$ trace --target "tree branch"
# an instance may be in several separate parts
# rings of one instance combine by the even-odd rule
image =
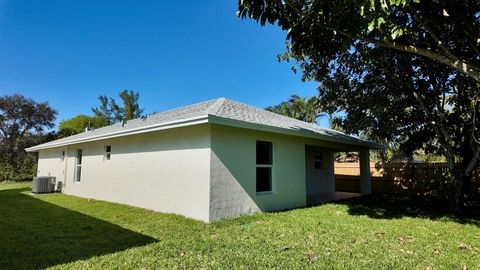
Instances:
[[[417,55],[426,57],[449,66],[454,69],[474,79],[475,81],[480,82],[480,69],[474,65],[468,63],[460,59],[451,59],[448,57],[441,54],[430,51],[426,49],[420,48],[410,45],[401,44],[401,43],[385,41],[385,42],[375,40],[363,37],[357,39],[360,39],[373,44],[380,47],[393,49]]]
[[[408,10],[409,9],[413,16],[419,23],[422,27],[423,26],[435,42],[438,47],[442,50],[447,57],[454,59],[459,60],[460,58],[454,55],[444,44],[436,33],[423,21],[413,9],[409,6]]]
[[[431,31],[427,30],[437,43],[439,43],[440,48],[444,47],[444,50],[445,55],[431,51],[430,50],[417,47],[389,41],[380,41],[363,36],[354,36],[333,27],[330,27],[326,25],[322,25],[325,29],[333,31],[334,33],[338,33],[346,37],[356,40],[362,40],[373,44],[380,47],[393,49],[429,58],[436,61],[444,64],[474,79],[475,81],[480,82],[480,68],[461,59],[452,54],[441,42],[437,35]],[[284,0],[285,4],[294,10],[299,16],[305,15],[289,1],[291,0]]]
[[[477,146],[473,148],[476,148],[476,151],[475,149],[471,149],[473,150],[473,154],[472,158],[469,163],[465,169],[465,175],[470,175],[470,174],[474,169],[477,164],[480,157],[480,146],[479,148],[477,144]]]
[[[454,170],[455,165],[454,160],[454,156],[452,146],[448,143],[451,141],[448,133],[445,129],[446,122],[444,116],[443,111],[437,110],[437,116],[439,120],[438,128],[435,129],[435,132],[439,138],[443,153],[447,159],[448,166],[450,171]],[[418,101],[420,106],[426,115],[430,114],[430,113],[423,100],[423,99],[415,90],[410,84],[406,86],[412,90],[413,95]]]
[[[480,46],[479,48],[480,41],[480,37],[474,35],[475,29],[476,28],[471,25],[469,25],[469,23],[466,19],[459,18],[455,15],[457,15],[454,11],[449,9],[449,7],[445,6],[444,7],[444,8],[447,12],[449,15],[445,17],[447,21],[448,21],[454,24],[457,24],[459,29],[464,33],[467,38],[465,39],[469,42],[472,47],[476,52],[476,53],[480,55]],[[452,17],[453,15],[455,18],[454,20]]]

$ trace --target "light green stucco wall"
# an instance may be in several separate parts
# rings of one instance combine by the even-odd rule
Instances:
[[[271,211],[297,207],[306,205],[305,162],[305,148],[304,141],[296,137],[217,125],[211,125],[211,145],[212,151],[210,197],[210,220],[221,219],[259,211]],[[256,140],[272,141],[273,145],[273,192],[269,194],[256,195]]]

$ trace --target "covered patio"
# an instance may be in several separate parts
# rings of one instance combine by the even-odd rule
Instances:
[[[306,177],[307,205],[314,205],[332,201],[348,199],[364,195],[368,195],[372,193],[371,184],[370,161],[370,152],[371,148],[360,148],[343,145],[337,148],[322,147],[310,145],[306,145]],[[334,152],[352,151],[353,147],[359,155],[360,177],[360,193],[337,191],[336,188],[334,166]]]

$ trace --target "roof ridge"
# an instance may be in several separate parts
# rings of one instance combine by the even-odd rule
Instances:
[[[222,107],[225,102],[226,98],[222,97],[220,98],[218,98],[207,110],[207,114],[214,115],[216,116],[217,115],[219,111]]]
[[[346,134],[345,132],[334,130],[330,128],[320,126],[318,123],[312,123],[301,120],[291,117],[274,112],[267,110],[264,108],[259,107],[245,103],[239,101],[233,100],[229,100],[232,102],[236,103],[259,110],[263,111],[263,112],[289,121],[294,122],[298,124],[305,124],[313,128],[318,129],[323,131],[327,131],[339,134],[339,135],[343,135],[358,138],[356,139],[364,140],[357,136],[353,135]]]
[[[246,106],[260,110],[264,112],[273,116],[279,117],[291,121],[299,123],[311,125],[315,127],[317,127],[321,129],[328,130],[328,128],[325,128],[315,123],[312,123],[301,120],[291,117],[274,112],[267,110],[264,108],[259,107],[233,100],[232,101],[234,102],[245,105]]]
[[[211,100],[207,100],[198,102],[191,104],[184,105],[177,107],[172,108],[157,112],[150,115],[148,116],[150,117],[160,115],[166,113],[175,111],[191,107],[194,105],[197,105],[210,102],[211,101],[216,99],[209,99]],[[133,120],[138,119],[140,118],[134,118],[136,119],[131,119]]]

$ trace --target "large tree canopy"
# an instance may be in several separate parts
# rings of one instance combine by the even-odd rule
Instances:
[[[74,117],[70,119],[62,120],[59,124],[59,128],[58,133],[59,137],[64,137],[69,136],[80,133],[85,131],[86,128],[98,128],[109,125],[108,119],[104,117],[82,115],[82,114]]]
[[[343,129],[351,133],[362,133],[367,137],[396,145],[407,155],[418,149],[424,149],[429,152],[446,156],[452,163],[462,158],[467,162],[464,173],[468,176],[478,163],[479,146],[475,141],[479,134],[475,126],[480,124],[479,119],[473,117],[480,103],[476,102],[479,90],[476,82],[447,68],[441,64],[409,55],[401,54],[380,48],[365,54],[361,54],[353,50],[349,55],[345,55],[338,63],[338,67],[329,78],[324,80],[320,98],[322,106],[329,111],[345,111],[346,115],[342,122]]]
[[[0,97],[0,167],[9,167],[16,174],[11,177],[19,177],[19,174],[23,173],[23,167],[27,163],[27,170],[31,170],[35,164],[35,160],[24,151],[25,148],[43,142],[50,138],[42,133],[46,130],[53,127],[56,114],[55,110],[51,108],[47,102],[38,103],[33,100],[20,95],[9,95]],[[0,174],[0,179],[10,178]],[[5,172],[0,170],[2,174]]]
[[[359,0],[332,1],[328,0],[239,0],[239,17],[250,17],[262,23],[277,23],[282,29],[287,30],[288,50],[284,57],[297,59],[304,70],[304,77],[319,79],[327,75],[338,55],[350,50],[352,46],[360,42],[368,45],[366,50],[376,47],[387,48],[424,57],[446,65],[480,82],[480,1],[476,0]]]

